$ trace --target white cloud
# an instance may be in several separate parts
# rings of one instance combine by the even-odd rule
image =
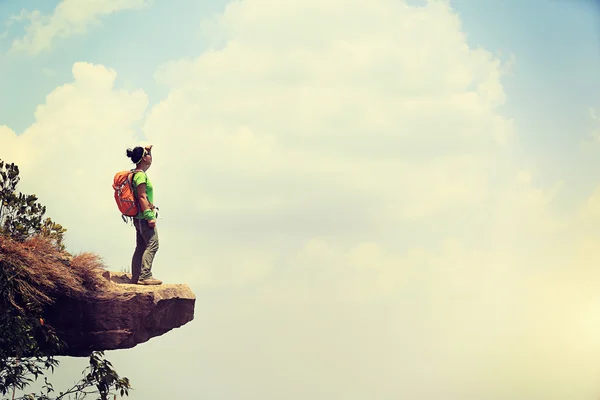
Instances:
[[[26,193],[36,193],[41,203],[48,206],[47,215],[67,227],[69,241],[78,248],[78,233],[97,229],[105,231],[110,229],[110,221],[118,221],[110,204],[112,196],[112,177],[116,171],[129,168],[131,164],[125,155],[125,149],[135,143],[135,125],[142,117],[148,102],[146,94],[142,91],[129,92],[113,88],[116,72],[103,66],[80,62],[73,65],[74,82],[56,88],[46,98],[46,102],[35,109],[35,122],[18,136],[9,129],[0,127],[0,137],[2,144],[0,158],[20,165],[21,179],[18,189]],[[93,235],[97,244],[102,235]]]
[[[100,23],[102,17],[123,10],[138,9],[147,5],[149,0],[94,0],[90,1],[66,0],[61,0],[53,11],[51,15],[45,15],[37,10],[30,12],[22,11],[20,16],[11,18],[11,20],[27,20],[31,23],[25,28],[26,32],[25,36],[14,40],[10,51],[21,51],[33,55],[50,50],[54,41],[59,38],[64,38],[85,33],[89,27]]]
[[[75,63],[73,83],[58,87],[36,111],[36,122],[21,135],[0,127],[1,148],[23,165],[23,191],[36,191],[55,219],[70,228],[69,246],[102,252],[115,270],[127,266],[133,247],[133,232],[120,223],[110,188],[113,173],[129,165],[123,151],[134,142],[133,125],[141,121],[148,141],[154,144],[151,174],[163,219],[159,220],[161,243],[155,269],[157,277],[190,283],[198,295],[197,322],[124,354],[111,355],[135,385],[160,370],[140,362],[148,349],[161,349],[161,365],[181,367],[171,386],[140,383],[136,394],[144,398],[183,397],[200,392],[204,397],[391,399],[478,399],[585,398],[594,392],[600,346],[600,300],[594,283],[599,281],[596,251],[600,238],[591,228],[589,218],[599,216],[595,197],[575,211],[558,209],[554,201],[565,183],[538,184],[541,171],[524,169],[514,157],[515,127],[496,108],[506,100],[500,79],[507,67],[486,50],[469,48],[459,20],[445,2],[428,2],[426,7],[409,7],[397,1],[247,1],[230,3],[223,15],[208,24],[219,45],[191,60],[174,61],[158,69],[157,77],[170,94],[144,117],[148,101],[144,92],[115,89],[116,72],[98,64]]]
[[[428,214],[452,203],[467,204],[485,197],[486,160],[497,148],[496,143],[508,143],[513,134],[512,123],[494,114],[494,106],[504,101],[504,94],[498,80],[501,65],[487,52],[467,48],[457,20],[444,5],[433,3],[426,8],[410,9],[399,3],[381,2],[369,6],[352,3],[341,7],[337,2],[313,3],[286,2],[266,13],[261,2],[233,2],[218,21],[219,35],[228,39],[225,46],[190,61],[173,62],[160,69],[157,78],[172,89],[170,97],[153,110],[146,122],[146,132],[164,152],[163,162],[178,175],[195,167],[176,160],[199,159],[195,177],[211,190],[201,195],[204,202],[221,203],[216,185],[231,187],[238,195],[230,198],[242,208],[256,203],[272,209],[273,202],[305,208],[314,194],[327,195],[322,189],[335,184],[333,203],[346,204],[351,196],[358,201],[353,212],[364,213],[366,207],[387,207],[399,216]],[[265,176],[264,180],[252,180],[252,187],[245,191],[247,176],[255,172]],[[299,25],[308,14],[317,28],[308,30]],[[212,184],[217,171],[219,182]],[[262,195],[264,202],[253,199]]]

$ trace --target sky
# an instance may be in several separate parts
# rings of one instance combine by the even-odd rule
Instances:
[[[153,164],[148,173],[154,185],[160,243],[152,273],[166,283],[187,283],[197,297],[194,321],[132,349],[106,352],[118,372],[132,380],[131,399],[353,399],[552,400],[597,399],[600,394],[600,53],[600,7],[592,1],[530,0],[430,1],[402,0],[248,0],[199,2],[182,0],[33,1],[1,0],[0,9],[0,159],[20,166],[20,192],[37,194],[49,217],[65,226],[68,251],[100,253],[110,270],[128,269],[135,244],[135,229],[122,221],[111,194],[114,173],[132,167],[124,150],[137,145],[153,143]],[[78,379],[87,359],[62,358],[54,386],[64,388]]]

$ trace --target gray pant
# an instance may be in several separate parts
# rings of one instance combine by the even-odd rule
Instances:
[[[152,274],[151,270],[154,257],[159,247],[158,235],[156,226],[153,228],[149,227],[147,219],[132,219],[136,229],[136,247],[132,259],[132,282],[136,282],[140,279],[148,279],[152,278]]]

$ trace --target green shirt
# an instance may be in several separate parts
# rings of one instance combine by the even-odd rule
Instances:
[[[133,180],[134,187],[136,190],[136,197],[137,195],[137,187],[141,184],[146,184],[146,192],[148,200],[153,205],[153,186],[147,175],[144,171],[139,171],[135,173]],[[143,213],[141,212],[134,218],[140,219],[144,219]]]

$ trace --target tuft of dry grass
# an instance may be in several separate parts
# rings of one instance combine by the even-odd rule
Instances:
[[[41,236],[34,236],[23,242],[18,242],[4,236],[0,235],[0,271],[1,275],[13,289],[5,292],[6,300],[19,309],[26,307],[41,308],[45,305],[52,303],[55,298],[66,296],[73,298],[87,298],[104,287],[107,283],[101,274],[105,267],[100,256],[92,253],[83,253],[73,256],[67,252],[59,250],[50,240]]]
[[[93,292],[97,292],[106,286],[107,280],[101,277],[102,271],[106,270],[106,267],[101,256],[94,253],[84,252],[73,257],[70,262],[70,267],[77,273],[81,280],[81,284],[85,291],[84,295]]]

